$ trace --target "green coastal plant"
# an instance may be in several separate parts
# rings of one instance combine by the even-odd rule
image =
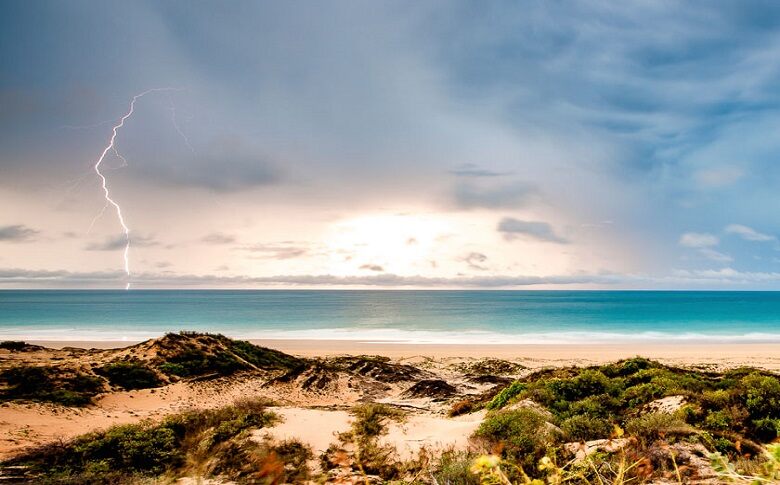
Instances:
[[[507,405],[511,400],[525,390],[527,386],[523,382],[515,381],[507,387],[500,391],[485,407],[490,410],[500,409]]]
[[[102,379],[73,369],[48,366],[33,366],[23,365],[9,368],[0,372],[0,381],[5,385],[5,389],[0,392],[0,400],[5,401],[17,400],[28,401],[50,402],[70,406],[82,406],[91,403],[92,397],[104,390],[104,383]]]
[[[690,425],[703,428],[715,433],[737,433],[750,440],[769,442],[777,437],[780,419],[780,382],[775,376],[749,369],[739,369],[722,374],[705,373],[663,366],[646,359],[637,358],[598,367],[588,368],[549,369],[537,372],[523,378],[502,389],[485,407],[492,410],[501,409],[516,401],[529,399],[543,406],[553,414],[555,423],[579,439],[596,439],[600,428],[605,430],[609,426],[622,426],[652,401],[669,396],[678,396],[685,404],[679,412],[680,418]]]
[[[500,454],[506,459],[519,464],[523,469],[530,469],[553,446],[559,442],[559,432],[550,427],[544,416],[534,409],[526,408],[496,411],[488,414],[472,436],[485,451],[491,452],[500,449]]]
[[[117,386],[127,390],[152,388],[161,386],[163,383],[155,371],[145,364],[137,361],[120,361],[110,363],[98,369],[97,373],[106,377],[111,385]]]
[[[25,350],[28,346],[27,342],[21,341],[2,341],[0,344],[0,349],[8,350],[13,352],[17,352]]]
[[[223,452],[225,447],[235,439],[234,445],[243,446],[242,433],[247,430],[269,426],[278,418],[267,410],[263,401],[238,401],[232,405],[212,410],[190,411],[166,418],[160,422],[145,421],[137,424],[115,426],[104,431],[90,433],[63,444],[55,443],[41,447],[11,461],[10,464],[25,467],[38,483],[113,483],[117,478],[116,472],[120,472],[124,481],[133,477],[147,477],[168,474],[176,475],[194,469],[200,471],[221,466],[213,460],[218,456],[227,459],[231,457]]]

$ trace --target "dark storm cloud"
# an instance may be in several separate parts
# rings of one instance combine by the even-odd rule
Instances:
[[[511,240],[519,237],[523,237],[540,241],[551,242],[565,244],[570,241],[556,234],[552,227],[548,223],[535,221],[524,221],[508,217],[501,219],[498,225],[498,231],[503,234],[506,239]]]
[[[426,195],[445,193],[447,209],[525,209],[541,193],[556,217],[573,225],[590,220],[615,220],[609,243],[623,248],[641,239],[636,264],[655,266],[648,254],[662,254],[669,269],[679,260],[672,248],[682,231],[717,232],[732,222],[761,229],[760,235],[736,234],[743,238],[780,235],[777,219],[780,146],[778,112],[780,105],[780,3],[764,1],[612,2],[597,0],[570,2],[453,2],[444,8],[438,2],[213,2],[103,1],[8,0],[0,17],[0,184],[4,203],[18,203],[20,180],[49,186],[78,175],[98,152],[133,94],[152,86],[184,86],[188,90],[174,95],[181,126],[195,149],[190,152],[172,127],[167,95],[147,99],[118,140],[131,165],[117,174],[117,193],[140,196],[157,183],[182,217],[193,217],[187,202],[192,187],[230,196],[235,192],[266,189],[262,199],[234,199],[253,212],[264,202],[330,202],[337,193],[355,210],[376,193],[402,205],[428,207],[436,202]],[[736,236],[723,241],[740,270],[764,270],[756,252],[768,261],[775,248],[742,247]],[[503,235],[564,242],[550,227],[510,225]],[[282,191],[306,181],[314,181],[304,194]],[[256,254],[300,255],[290,248]],[[451,168],[462,161],[489,161],[489,167],[468,164]],[[65,125],[93,128],[61,131]],[[39,227],[51,227],[46,220],[34,219]]]
[[[477,252],[470,252],[458,260],[466,263],[470,268],[483,271],[488,269],[483,265],[489,258],[485,254]]]
[[[139,153],[132,158],[139,160],[128,167],[128,173],[159,184],[165,184],[170,186],[202,188],[221,193],[235,192],[262,186],[276,185],[284,180],[283,172],[276,163],[256,147],[252,146],[239,136],[226,136],[213,139],[204,147],[198,146],[196,151],[191,152],[180,147],[169,148],[171,156],[160,161],[160,155],[154,153],[155,147],[135,148]]]
[[[0,226],[0,242],[6,241],[7,242],[24,242],[33,240],[39,231],[20,224],[12,225]]]

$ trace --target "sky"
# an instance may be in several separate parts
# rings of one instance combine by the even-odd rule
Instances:
[[[406,1],[272,2],[9,0],[0,10],[0,288],[232,288],[780,289],[780,4],[773,1]],[[119,204],[130,232],[129,277],[123,268],[124,235],[115,210],[107,204],[94,167],[134,95],[158,88],[139,98],[101,164],[112,199]]]

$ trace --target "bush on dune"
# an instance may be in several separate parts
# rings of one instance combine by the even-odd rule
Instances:
[[[741,433],[748,439],[769,442],[777,437],[780,420],[780,382],[777,377],[750,369],[739,369],[722,374],[704,373],[668,367],[640,357],[595,368],[543,370],[524,378],[503,389],[486,407],[490,409],[500,409],[517,400],[530,399],[547,408],[555,417],[555,424],[566,428],[571,436],[580,439],[596,439],[599,432],[615,426],[622,426],[649,402],[668,396],[679,395],[692,405],[683,411],[686,423],[717,433]]]
[[[558,432],[551,428],[545,417],[535,410],[527,408],[497,411],[489,414],[471,437],[486,451],[491,452],[499,449],[504,457],[511,460],[527,471],[533,471],[538,460],[545,456],[549,448],[560,442],[560,437]]]
[[[352,433],[357,436],[363,438],[375,438],[385,433],[387,429],[387,425],[389,421],[402,421],[405,416],[403,412],[390,406],[378,403],[370,403],[357,406],[350,411],[355,418],[352,424]]]
[[[35,480],[44,483],[48,481],[55,483],[113,483],[118,470],[124,477],[141,476],[174,475],[192,471],[201,472],[205,469],[217,470],[232,468],[223,464],[235,459],[235,453],[227,453],[226,449],[253,445],[244,439],[243,432],[250,429],[266,427],[274,423],[277,417],[266,410],[264,403],[259,401],[239,401],[233,405],[211,410],[193,411],[171,416],[158,423],[148,421],[137,424],[116,426],[104,431],[86,434],[68,443],[48,445],[13,460],[10,464],[27,466],[35,476]],[[241,469],[238,474],[258,471]]]
[[[74,370],[48,366],[15,366],[0,372],[0,381],[4,383],[6,387],[0,394],[0,400],[14,400],[48,402],[56,403],[70,406],[82,406],[91,403],[92,397],[102,391],[104,387],[103,381],[97,377]]]
[[[155,371],[143,363],[136,361],[127,361],[125,362],[114,362],[97,369],[98,373],[106,377],[111,385],[118,386],[124,389],[129,390],[152,388],[161,386],[163,383]]]
[[[210,374],[223,375],[230,375],[240,371],[261,369],[268,370],[288,370],[300,365],[302,360],[279,351],[258,346],[246,341],[234,340],[219,334],[188,332],[177,333],[169,333],[156,343],[161,349],[156,364],[158,369],[165,374],[180,377],[192,377]]]
[[[689,435],[695,431],[686,422],[676,415],[665,413],[650,413],[635,418],[629,419],[626,423],[626,430],[628,434],[637,438],[641,441],[647,443],[652,442],[661,438],[670,438],[675,435]]]
[[[563,421],[560,426],[567,440],[572,441],[585,441],[605,438],[610,436],[615,426],[608,421],[610,420],[582,414],[573,416]]]
[[[37,346],[30,345],[23,341],[2,341],[0,344],[0,349],[8,350],[14,352],[19,352],[27,350],[32,347],[33,349]]]

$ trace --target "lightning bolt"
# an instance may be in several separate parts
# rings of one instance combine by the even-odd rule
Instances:
[[[127,161],[118,151],[116,147],[116,140],[120,129],[124,127],[125,122],[133,115],[136,103],[139,99],[151,93],[167,91],[178,91],[181,89],[173,88],[153,88],[134,95],[130,102],[128,110],[113,127],[111,137],[93,166],[94,171],[100,179],[102,189],[106,203],[102,210],[93,220],[90,226],[90,230],[95,223],[105,212],[109,207],[113,207],[124,234],[126,244],[123,251],[124,271],[128,279],[125,289],[129,290],[131,284],[129,280],[131,275],[129,256],[131,244],[130,229],[126,222],[119,204],[112,198],[107,179],[103,172],[101,172],[101,166],[109,153],[113,153],[122,160],[123,166],[127,166]],[[175,109],[171,108],[174,116],[174,125],[179,134],[184,137],[189,148],[192,149],[186,137],[177,124],[175,118]]]
[[[171,117],[172,123],[175,129],[182,138],[185,144],[190,151],[195,155],[195,151],[188,138],[179,125],[177,119],[177,113],[175,105],[172,97],[169,98],[170,104],[169,109],[171,113]]]

